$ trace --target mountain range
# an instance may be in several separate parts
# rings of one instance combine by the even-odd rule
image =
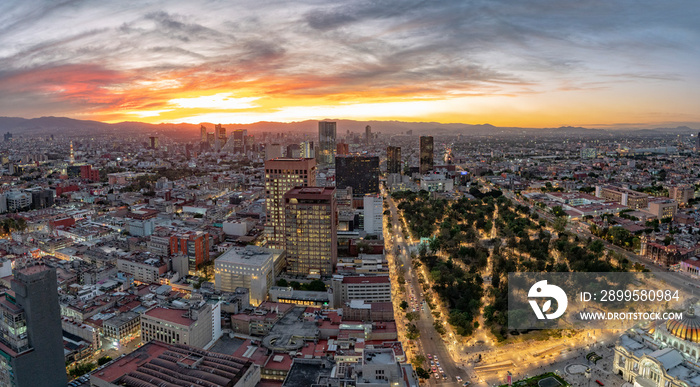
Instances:
[[[365,126],[370,125],[374,133],[378,132],[395,135],[413,131],[412,135],[455,135],[459,134],[481,136],[515,135],[576,136],[608,136],[621,133],[648,136],[655,136],[669,134],[697,134],[699,129],[693,129],[687,126],[680,126],[669,128],[633,129],[595,129],[579,127],[538,128],[498,127],[488,124],[475,125],[454,123],[446,124],[433,122],[372,121],[332,120],[337,122],[338,134],[342,135],[347,131],[364,134]],[[107,123],[95,121],[52,116],[28,119],[17,117],[0,117],[0,132],[11,132],[14,136],[33,135],[46,135],[50,134],[80,136],[119,135],[164,135],[175,138],[191,138],[199,135],[200,124],[177,123],[155,124],[136,122]],[[284,123],[280,122],[260,122],[249,124],[223,124],[229,133],[235,129],[247,129],[249,133],[274,132],[317,133],[317,120]],[[214,131],[214,123],[203,123],[210,133]]]

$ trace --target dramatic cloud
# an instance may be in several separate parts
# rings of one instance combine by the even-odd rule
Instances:
[[[560,124],[672,121],[677,117],[700,122],[700,113],[693,106],[698,97],[700,28],[697,21],[700,4],[693,0],[661,2],[651,1],[628,2],[531,0],[365,1],[230,2],[226,1],[36,1],[0,2],[0,115],[33,117],[44,115],[59,115],[115,121],[139,118],[152,122],[204,120],[220,116],[228,122],[250,122],[255,120],[320,118],[328,114],[350,118],[390,118],[477,122],[547,125]]]

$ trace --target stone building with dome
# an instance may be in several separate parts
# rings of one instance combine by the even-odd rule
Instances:
[[[647,330],[639,329],[632,329],[621,336],[615,345],[613,364],[613,372],[619,374],[626,381],[637,387],[689,387],[700,386],[700,317],[696,316],[692,307],[681,320],[668,320]]]

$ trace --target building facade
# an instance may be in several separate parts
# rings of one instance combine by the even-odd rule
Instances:
[[[234,247],[215,259],[215,290],[234,293],[236,289],[241,287],[249,289],[249,305],[257,306],[267,298],[270,287],[274,285],[277,276],[282,271],[284,264],[284,250],[264,248],[250,245],[243,247]]]
[[[265,161],[266,222],[265,225],[265,230],[267,241],[267,246],[276,249],[284,249],[284,215],[284,196],[291,188],[298,187],[312,186],[316,185],[316,160],[308,158],[291,159],[283,158],[278,158]]]
[[[143,342],[155,340],[170,344],[184,344],[199,348],[206,346],[213,339],[212,316],[212,306],[206,303],[202,303],[201,305],[187,309],[172,309],[160,307],[154,307],[148,310],[141,315],[141,337]]]
[[[66,386],[67,382],[63,342],[62,325],[58,296],[56,270],[43,265],[34,265],[16,271],[11,285],[14,294],[6,293],[0,300],[0,311],[2,315],[0,322],[0,371],[0,385],[16,387],[31,387],[35,386],[60,387]]]
[[[624,188],[611,186],[596,186],[596,197],[615,202],[633,209],[646,209],[648,206],[649,200],[647,195],[643,193]]]
[[[348,155],[346,156],[340,156],[336,157],[336,187],[340,189],[344,189],[348,187],[352,187],[353,195],[358,196],[363,196],[367,194],[379,194],[379,177],[380,173],[379,166],[379,156],[366,156]]]
[[[364,225],[364,230],[367,234],[380,236],[378,237],[383,240],[383,199],[381,195],[366,195],[363,199]]]
[[[331,166],[335,163],[336,141],[336,122],[330,122],[322,121],[318,123],[319,125],[319,147],[316,156],[320,166]]]
[[[419,173],[424,174],[433,170],[434,164],[434,145],[432,136],[421,136],[419,143]]]
[[[401,174],[403,170],[402,166],[401,157],[401,147],[395,146],[387,146],[387,173],[392,174]]]
[[[328,277],[332,275],[337,261],[337,208],[334,188],[309,187],[305,188],[295,188],[284,194],[286,228],[285,229],[287,257],[287,272],[293,275],[307,276],[316,278],[321,277]]]

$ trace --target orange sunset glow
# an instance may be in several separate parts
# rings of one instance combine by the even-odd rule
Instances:
[[[517,2],[407,2],[389,3],[299,2],[294,5],[172,1],[144,4],[133,2],[91,2],[61,6],[47,1],[42,8],[21,3],[0,5],[6,27],[0,34],[0,115],[26,117],[51,115],[108,122],[137,121],[152,123],[251,123],[261,121],[286,122],[328,118],[452,122],[505,126],[544,127],[564,125],[599,126],[649,126],[700,121],[696,104],[700,75],[697,69],[699,34],[692,12],[652,2],[632,7],[603,3]]]

